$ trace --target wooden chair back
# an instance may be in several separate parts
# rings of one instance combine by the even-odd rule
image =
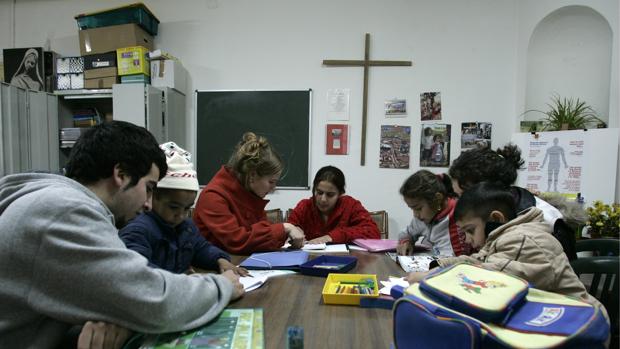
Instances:
[[[268,221],[272,223],[280,223],[284,222],[282,210],[278,208],[277,209],[273,209],[267,210],[265,211]]]
[[[369,212],[370,215],[373,220],[377,225],[379,229],[381,238],[383,239],[387,239],[389,235],[388,215],[387,211],[383,210],[379,210],[381,211],[375,211]]]

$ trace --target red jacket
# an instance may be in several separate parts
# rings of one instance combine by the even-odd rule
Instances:
[[[202,191],[199,197],[194,211],[193,218],[202,235],[213,244],[233,254],[250,254],[257,251],[267,251],[279,249],[284,243],[287,237],[282,223],[272,224],[267,220],[264,209],[269,200],[265,200],[257,196],[243,187],[236,177],[226,168],[222,167]]]
[[[288,218],[288,222],[298,226],[304,231],[306,239],[309,240],[325,235],[329,235],[332,239],[334,243],[348,243],[357,238],[376,239],[380,239],[380,233],[377,226],[370,216],[368,212],[359,201],[347,195],[343,195],[338,200],[326,223],[322,219],[320,213],[314,203],[314,198],[304,199],[299,202]]]

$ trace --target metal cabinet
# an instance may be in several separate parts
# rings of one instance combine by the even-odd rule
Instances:
[[[19,172],[36,171],[57,172],[59,168],[59,162],[58,147],[49,145],[58,143],[58,120],[57,116],[58,102],[56,95],[23,89],[0,82],[0,176]]]

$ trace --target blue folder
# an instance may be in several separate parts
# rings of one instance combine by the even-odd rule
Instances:
[[[280,252],[254,253],[241,263],[240,266],[249,269],[275,269],[296,270],[300,270],[300,265],[306,262],[309,257],[309,253],[305,251],[284,251]]]

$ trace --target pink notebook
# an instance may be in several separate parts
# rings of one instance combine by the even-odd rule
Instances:
[[[395,251],[397,246],[398,242],[397,240],[385,239],[354,239],[353,243],[371,252]]]

